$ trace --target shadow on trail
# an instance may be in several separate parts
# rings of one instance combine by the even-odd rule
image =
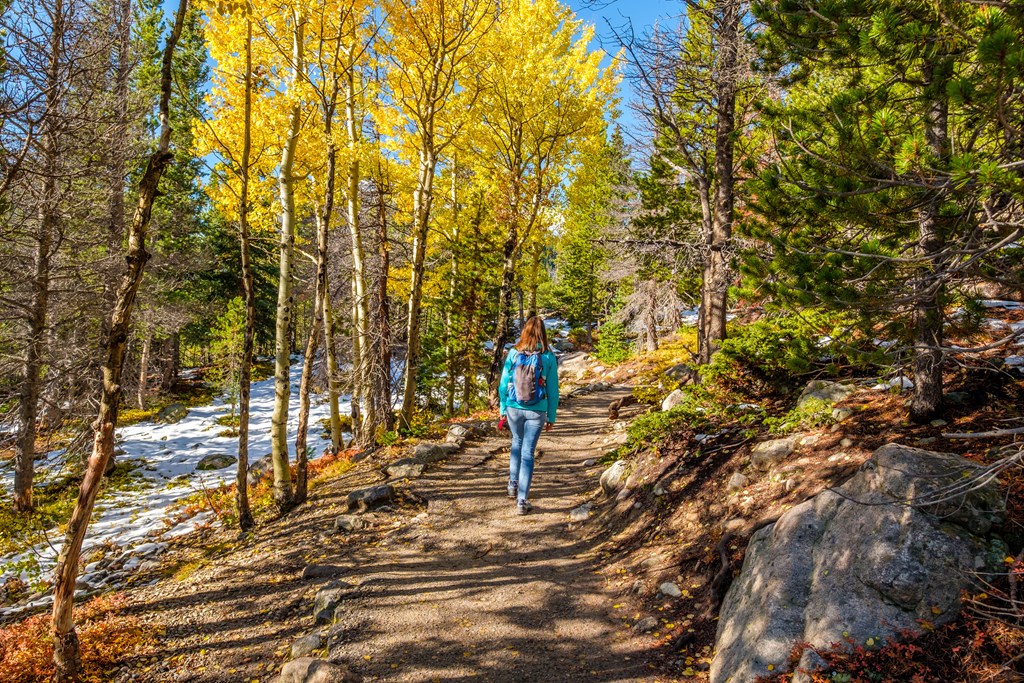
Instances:
[[[575,399],[562,414],[556,429],[543,437],[531,497],[534,514],[518,517],[505,493],[508,452],[488,456],[508,439],[490,438],[436,466],[420,479],[399,484],[427,500],[426,507],[379,514],[376,528],[346,536],[329,533],[350,486],[317,488],[306,507],[257,531],[258,549],[271,553],[257,564],[231,552],[208,560],[215,567],[208,585],[164,595],[132,608],[139,614],[184,613],[182,624],[170,625],[156,655],[161,659],[190,657],[198,640],[219,659],[217,670],[193,671],[190,681],[250,680],[277,672],[284,659],[267,654],[315,628],[312,617],[314,592],[336,579],[358,586],[353,597],[342,601],[334,623],[319,628],[327,636],[328,654],[374,682],[483,681],[529,683],[534,681],[627,682],[653,680],[640,646],[612,609],[593,550],[598,540],[587,525],[583,533],[568,526],[568,513],[596,484],[596,469],[582,467],[606,429],[609,392]],[[306,580],[297,578],[310,561],[329,569],[327,576]],[[251,675],[253,658],[266,665],[257,676]],[[259,637],[249,634],[255,621],[263,624]],[[238,666],[237,678],[226,674]]]

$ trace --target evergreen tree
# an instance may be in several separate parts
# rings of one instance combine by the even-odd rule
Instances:
[[[750,272],[771,282],[792,306],[819,304],[862,313],[865,328],[880,325],[910,348],[915,386],[910,415],[916,420],[929,420],[941,409],[944,313],[950,295],[970,274],[984,268],[1020,230],[1004,217],[1009,207],[1020,205],[1019,172],[1012,170],[1020,136],[999,123],[1007,113],[1018,122],[1020,111],[997,111],[1020,84],[1020,30],[1003,10],[959,2],[805,2],[759,3],[755,10],[768,26],[763,43],[785,77],[787,100],[766,108],[779,143],[779,161],[769,166],[755,192],[762,218],[750,232],[771,245],[771,251]]]

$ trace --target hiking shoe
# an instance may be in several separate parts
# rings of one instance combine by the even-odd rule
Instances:
[[[517,497],[517,489],[518,487],[517,482],[509,482],[507,487],[508,497],[513,499]]]
[[[524,500],[519,500],[517,504],[516,513],[519,515],[525,515],[529,513],[532,509],[532,505],[528,501]]]

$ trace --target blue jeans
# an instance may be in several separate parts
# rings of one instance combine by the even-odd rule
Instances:
[[[533,474],[535,449],[541,432],[546,422],[546,412],[508,407],[506,412],[508,424],[512,435],[509,482],[518,484],[518,501],[526,500]]]

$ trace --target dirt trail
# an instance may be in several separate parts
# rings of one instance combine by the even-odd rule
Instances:
[[[568,514],[595,486],[600,467],[583,467],[583,462],[609,450],[607,404],[628,391],[617,389],[579,397],[563,404],[555,430],[543,435],[530,497],[535,509],[527,516],[515,516],[513,501],[506,496],[507,468],[507,436],[474,443],[410,483],[407,489],[427,500],[426,512],[413,509],[396,514],[374,513],[383,528],[342,537],[328,532],[347,487],[330,487],[314,496],[306,511],[260,530],[257,543],[217,559],[169,591],[154,587],[150,595],[140,596],[139,612],[155,617],[168,630],[154,671],[157,681],[174,672],[173,680],[265,680],[280,667],[282,645],[311,630],[312,598],[317,589],[338,578],[360,586],[355,598],[344,601],[330,638],[330,658],[345,662],[367,680],[403,683],[464,680],[527,683],[537,681],[655,681],[640,642],[614,617],[613,596],[603,589],[590,528],[570,528]],[[309,561],[333,567],[328,577],[303,581],[295,577]]]

